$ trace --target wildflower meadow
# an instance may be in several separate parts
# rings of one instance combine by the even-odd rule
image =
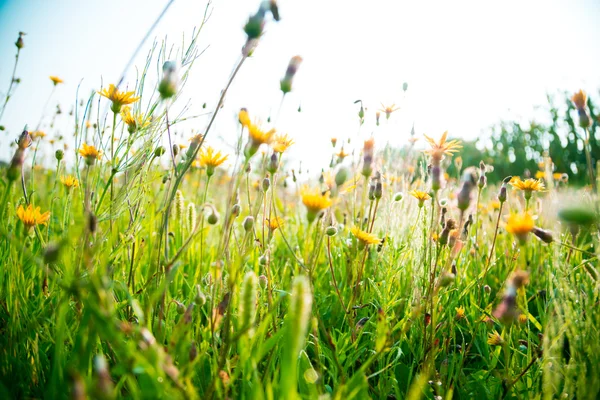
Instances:
[[[279,130],[278,110],[293,105],[286,102],[302,69],[302,56],[292,57],[279,79],[281,98],[269,116],[254,111],[251,100],[242,110],[229,107],[225,97],[273,24],[285,24],[276,0],[257,2],[258,9],[242,27],[246,37],[228,80],[189,131],[175,137],[174,128],[188,117],[179,96],[200,55],[197,29],[172,52],[159,47],[149,49],[146,65],[137,65],[138,75],[100,84],[95,92],[75,99],[68,132],[56,136],[51,123],[30,124],[22,131],[2,131],[0,141],[12,154],[0,166],[0,398],[141,399],[600,399],[600,315],[598,163],[597,143],[598,121],[585,91],[573,87],[568,99],[575,116],[572,134],[582,155],[575,183],[572,171],[559,169],[553,160],[562,155],[544,152],[532,162],[536,167],[497,177],[510,163],[488,154],[475,161],[464,140],[450,132],[406,133],[404,147],[389,146],[376,130],[363,129],[366,119],[381,125],[403,113],[397,105],[353,103],[356,133],[335,132],[314,145],[329,149],[328,168],[309,170],[288,156],[298,138]],[[0,101],[0,122],[12,106],[21,53],[27,51],[28,35],[16,32],[14,72]],[[214,121],[234,117],[237,140],[225,148],[216,139]],[[54,93],[70,77],[49,76],[44,93]],[[157,83],[146,77],[157,68]]]

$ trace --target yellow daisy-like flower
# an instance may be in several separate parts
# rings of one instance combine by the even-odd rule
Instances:
[[[146,119],[141,113],[132,114],[130,106],[126,106],[121,108],[121,118],[124,123],[128,126],[128,131],[131,133],[135,132],[144,128],[150,124],[150,121]]]
[[[212,176],[216,167],[220,166],[222,164],[228,159],[228,155],[224,155],[219,151],[215,151],[212,147],[208,146],[202,148],[199,156],[201,165],[206,167],[206,171],[208,176]]]
[[[108,89],[105,88],[101,91],[97,93],[104,97],[105,97],[112,102],[111,109],[114,113],[119,113],[122,106],[134,103],[141,98],[137,96],[134,96],[135,92],[133,91],[126,92],[120,91],[118,89],[114,84],[110,84]]]
[[[392,113],[400,109],[400,107],[395,107],[395,103],[390,106],[385,106],[381,103],[382,108],[378,110],[385,113],[386,115],[386,119],[389,119]]]
[[[318,188],[311,189],[306,186],[301,189],[301,196],[303,204],[307,207],[307,218],[309,222],[313,221],[321,211],[331,206],[332,202],[329,192],[322,193]]]
[[[341,149],[336,155],[338,158],[338,159],[340,162],[344,160],[344,158],[348,156],[350,154],[345,152],[343,146]]]
[[[260,123],[251,123],[248,125],[249,141],[245,149],[245,154],[247,158],[251,157],[258,151],[259,147],[263,144],[270,144],[272,141],[275,133],[275,129],[265,130],[261,127]]]
[[[363,231],[359,228],[355,226],[350,229],[351,233],[358,239],[361,247],[368,245],[378,244],[381,243],[381,239],[380,239],[375,235],[374,234]]]
[[[539,180],[544,179],[546,175],[545,172],[540,170],[541,171],[537,171],[535,175],[535,178]]]
[[[506,230],[510,233],[514,234],[519,240],[523,245],[527,238],[527,234],[533,230],[534,226],[534,221],[532,217],[529,213],[519,214],[512,213],[508,218],[506,226]]]
[[[492,202],[491,200],[490,206],[492,210],[499,210],[500,208],[500,202],[497,200],[493,200]]]
[[[46,135],[47,134],[43,131],[38,130],[36,131],[30,132],[31,138],[34,140],[40,138],[40,139],[45,137]]]
[[[526,314],[520,314],[518,317],[518,322],[521,324],[526,324],[528,320],[528,318]]]
[[[287,150],[290,146],[294,144],[294,141],[286,134],[282,135],[276,135],[274,139],[271,144],[272,147],[275,152],[282,153]]]
[[[419,202],[419,208],[423,207],[425,201],[426,201],[432,198],[431,197],[427,192],[417,190],[413,190],[409,192],[409,194],[416,198]]]
[[[539,180],[530,178],[523,181],[518,177],[515,177],[510,181],[510,185],[519,190],[524,191],[525,197],[527,199],[531,198],[532,192],[535,191],[543,191],[545,188],[544,184]]]
[[[435,163],[442,160],[444,155],[452,155],[460,149],[462,148],[459,141],[455,140],[447,141],[448,132],[446,131],[437,142],[432,138],[426,135],[424,137],[431,147],[430,149],[423,151],[430,155]]]
[[[249,114],[246,108],[241,108],[238,115],[238,119],[241,125],[244,127],[248,128],[251,124]]]
[[[17,210],[17,215],[27,229],[29,229],[37,225],[47,225],[50,217],[50,212],[41,213],[40,207],[33,208],[33,207],[30,203],[26,209],[21,204]]]
[[[466,314],[465,308],[461,306],[462,307],[459,307],[455,308],[456,312],[455,318],[456,320],[460,320],[465,318]]]
[[[75,188],[79,186],[79,183],[78,179],[73,176],[69,175],[70,176],[62,176],[61,179],[62,184],[68,189]]]
[[[65,82],[59,77],[57,76],[49,76],[49,78],[53,83],[55,87],[57,85],[63,83]]]
[[[489,333],[487,343],[490,345],[495,346],[499,346],[503,344],[504,340],[501,336],[497,331],[496,331]]]
[[[572,96],[571,99],[577,109],[583,109],[586,107],[587,101],[587,94],[582,90],[580,90]]]
[[[94,165],[96,160],[100,160],[102,157],[102,151],[101,151],[97,149],[93,146],[88,145],[84,142],[79,150],[79,154],[86,159],[86,163],[91,166],[92,165]]]
[[[556,172],[552,174],[553,179],[558,181],[562,179],[562,173],[558,172]]]
[[[270,231],[274,231],[279,228],[283,225],[283,219],[282,219],[279,217],[273,217],[269,219],[266,219]]]

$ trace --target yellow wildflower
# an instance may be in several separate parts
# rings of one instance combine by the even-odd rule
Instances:
[[[375,235],[374,234],[363,231],[359,228],[355,226],[350,229],[351,233],[359,240],[361,247],[363,247],[367,245],[377,244],[381,243],[381,239],[380,239]]]
[[[527,315],[525,314],[520,314],[518,317],[518,321],[520,324],[524,324],[527,323],[528,319]]]
[[[546,175],[545,172],[540,170],[541,171],[537,171],[535,175],[535,178],[539,180],[544,179]]]
[[[532,217],[529,213],[521,214],[516,214],[514,213],[509,216],[506,227],[506,230],[510,233],[514,234],[518,238],[521,243],[525,242],[527,238],[527,234],[533,230],[534,226],[534,221]]]
[[[294,141],[286,134],[282,134],[284,135],[276,135],[274,139],[271,144],[272,147],[275,152],[282,153],[287,150],[290,146],[294,144]]]
[[[240,123],[243,127],[249,127],[251,123],[249,115],[247,109],[243,108],[241,108],[238,115],[238,119]]]
[[[283,221],[281,218],[277,217],[271,217],[273,218],[266,219],[269,227],[270,231],[274,231],[279,228],[283,225]]]
[[[331,206],[332,202],[329,192],[322,193],[318,188],[311,189],[305,186],[301,189],[301,196],[303,204],[307,207],[307,218],[309,222],[313,221],[321,211]]]
[[[571,99],[577,109],[583,109],[586,107],[587,101],[587,94],[582,90],[580,90],[572,96]]]
[[[409,194],[416,198],[419,202],[419,208],[423,207],[425,201],[426,201],[432,198],[431,197],[427,192],[417,190],[413,190],[409,192]]]
[[[460,320],[465,318],[466,314],[465,308],[461,306],[462,307],[459,307],[455,308],[456,312],[455,318],[456,320]]]
[[[139,113],[132,114],[130,106],[126,106],[121,108],[121,118],[124,123],[128,126],[128,132],[133,133],[144,128],[150,124],[150,121],[145,119],[143,115]]]
[[[215,168],[219,166],[224,163],[227,159],[229,155],[222,155],[220,151],[215,151],[212,147],[208,146],[202,148],[200,154],[200,164],[206,167],[206,172],[208,176],[213,176]]]
[[[31,138],[34,140],[40,138],[40,139],[45,137],[46,135],[46,133],[42,131],[38,130],[36,131],[30,132]]]
[[[141,98],[134,95],[134,91],[125,92],[119,91],[117,87],[113,84],[110,84],[108,89],[105,88],[101,91],[97,93],[104,97],[105,97],[112,102],[111,109],[114,113],[119,113],[123,105],[131,104],[139,100]]]
[[[531,198],[532,192],[535,191],[543,191],[545,188],[544,184],[539,180],[530,178],[523,181],[518,177],[514,177],[509,183],[515,188],[524,191],[525,198],[527,199]]]
[[[68,189],[75,188],[79,186],[79,182],[78,179],[73,176],[69,175],[70,176],[63,176],[61,177],[61,181],[66,188]]]
[[[395,103],[390,106],[385,106],[381,103],[382,108],[379,110],[386,113],[386,119],[389,119],[392,113],[400,109],[400,107],[395,107]]]
[[[349,154],[345,152],[343,146],[341,149],[336,155],[338,158],[338,159],[340,162],[344,160],[344,158],[348,156]]]
[[[61,78],[57,76],[51,76],[53,75],[49,76],[49,79],[53,82],[54,86],[55,86],[64,82]]]
[[[455,140],[447,141],[448,132],[446,131],[437,142],[429,136],[423,135],[431,147],[430,149],[423,151],[432,157],[434,164],[442,160],[444,155],[452,155],[460,149],[462,148],[459,141]]]
[[[495,332],[489,333],[487,343],[490,345],[495,346],[499,346],[503,344],[504,340],[501,336],[497,331],[493,331]]]
[[[17,214],[18,218],[22,221],[26,228],[29,229],[37,225],[47,225],[50,217],[50,211],[41,214],[40,207],[33,208],[33,207],[30,203],[26,209],[21,204],[17,210]]]
[[[102,151],[98,150],[94,146],[90,146],[85,143],[83,143],[81,149],[79,149],[79,154],[86,159],[86,163],[91,166],[92,165],[94,165],[96,160],[100,160],[102,157]]]

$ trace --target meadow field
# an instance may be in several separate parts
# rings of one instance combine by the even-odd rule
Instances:
[[[0,398],[321,399],[600,399],[600,284],[598,271],[599,211],[596,154],[588,141],[598,127],[584,91],[574,87],[569,97],[577,117],[573,134],[585,159],[579,183],[572,182],[570,171],[559,170],[548,153],[536,160],[537,170],[521,170],[511,176],[489,179],[501,166],[488,159],[468,164],[463,142],[445,132],[411,133],[402,148],[387,146],[377,131],[360,130],[366,119],[382,124],[398,115],[395,105],[354,103],[356,134],[325,137],[316,145],[330,148],[329,167],[320,171],[300,167],[287,156],[296,139],[278,130],[277,112],[293,89],[302,58],[293,56],[280,81],[282,103],[273,105],[274,115],[255,115],[251,103],[241,110],[228,108],[225,95],[271,25],[280,20],[276,1],[263,2],[243,28],[247,37],[231,75],[192,132],[172,128],[187,118],[185,112],[171,112],[199,54],[194,36],[171,58],[164,49],[152,49],[136,80],[108,82],[89,97],[75,99],[71,133],[58,135],[50,124],[0,133],[2,146],[10,144],[12,156],[0,169]],[[215,120],[236,114],[237,139],[230,151],[218,145],[213,128]],[[0,121],[18,84],[14,72],[0,111]],[[27,36],[17,35],[15,71],[21,51],[26,51]],[[50,76],[46,92],[61,85],[64,77]],[[155,67],[161,71],[156,85],[144,77]]]

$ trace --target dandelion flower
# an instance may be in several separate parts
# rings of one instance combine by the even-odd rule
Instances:
[[[133,133],[144,128],[150,124],[150,121],[146,119],[141,113],[132,114],[130,106],[126,106],[121,108],[121,118],[124,123],[128,126],[128,132]]]
[[[431,147],[430,149],[423,151],[428,154],[432,157],[434,165],[438,164],[443,159],[444,155],[452,155],[460,149],[462,148],[459,141],[455,140],[447,141],[448,132],[446,131],[437,142],[432,138],[426,135],[424,137]]]
[[[455,308],[456,312],[455,318],[456,320],[460,320],[465,318],[466,314],[465,308],[461,306],[462,307],[459,307]]]
[[[530,178],[523,181],[518,177],[514,177],[516,178],[511,179],[510,184],[515,188],[524,192],[525,199],[528,200],[532,197],[532,192],[536,191],[544,191],[545,187],[543,183],[539,180]]]
[[[275,129],[264,130],[259,123],[254,123],[248,125],[249,139],[250,139],[246,147],[245,154],[247,158],[249,158],[254,155],[262,144],[269,144],[272,140],[275,133]]]
[[[220,151],[215,151],[212,147],[208,146],[200,150],[200,164],[206,167],[206,171],[208,176],[213,176],[215,168],[219,166],[224,163],[227,159],[229,155],[222,155]]]
[[[382,108],[378,111],[384,112],[386,115],[386,119],[389,119],[392,113],[400,109],[400,107],[395,107],[395,104],[390,105],[392,106],[387,106],[387,107],[382,104],[381,103]]]
[[[112,102],[111,109],[114,113],[119,113],[123,105],[128,105],[137,101],[141,98],[134,95],[135,91],[124,92],[119,90],[114,84],[110,84],[108,89],[105,88],[101,91],[97,93],[104,97],[105,97]]]
[[[332,202],[329,192],[322,193],[318,188],[310,189],[305,186],[301,191],[301,196],[303,204],[307,207],[307,218],[309,222],[313,221],[321,211],[331,206]]]
[[[358,239],[361,247],[368,245],[378,244],[381,243],[381,239],[379,239],[376,235],[363,231],[359,228],[355,226],[350,229],[351,233]]]
[[[424,202],[432,198],[431,197],[427,192],[417,190],[413,190],[409,192],[409,194],[416,198],[419,202],[419,207],[422,208],[424,204]]]
[[[64,82],[61,78],[57,76],[51,76],[53,75],[49,76],[49,79],[53,82],[54,86],[58,85],[59,84],[64,83]]]
[[[73,176],[69,175],[70,176],[62,176],[60,179],[62,184],[68,189],[75,188],[79,186],[79,180]]]
[[[96,160],[100,160],[102,157],[102,151],[101,151],[97,149],[93,146],[88,145],[84,142],[79,150],[79,154],[86,159],[86,162],[89,166],[94,165]]]
[[[504,340],[501,336],[497,331],[493,331],[495,332],[489,333],[487,343],[492,346],[499,346],[503,344]]]
[[[23,223],[28,230],[33,227],[37,225],[47,225],[50,217],[50,211],[41,214],[40,207],[33,208],[33,207],[30,203],[26,209],[21,204],[17,210],[17,216]]]
[[[247,109],[243,108],[241,108],[238,115],[238,119],[239,121],[242,126],[247,128],[249,127],[251,123],[249,115]]]
[[[294,144],[294,141],[286,134],[282,134],[284,135],[276,135],[274,139],[271,144],[272,147],[274,151],[278,153],[282,153],[287,150],[290,146]]]
[[[283,220],[279,217],[271,217],[273,218],[266,219],[268,223],[268,226],[270,231],[274,231],[279,228],[283,225]]]
[[[509,216],[506,227],[507,232],[514,234],[519,240],[523,245],[527,238],[527,234],[533,230],[534,226],[534,221],[532,217],[529,213],[521,214],[516,214],[514,213]]]

